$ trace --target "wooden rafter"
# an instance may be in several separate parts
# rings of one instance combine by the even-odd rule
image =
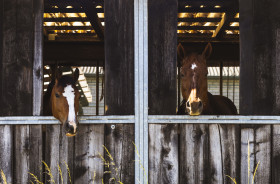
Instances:
[[[220,22],[218,27],[217,28],[214,32],[212,36],[212,37],[217,38],[221,38],[221,37],[225,32],[226,29],[235,30],[239,30],[239,26],[237,27],[230,27],[230,23],[235,19],[235,16],[238,11],[238,2],[232,1],[232,9],[226,12],[223,16]],[[237,3],[237,7],[236,5]]]
[[[104,32],[103,27],[97,13],[101,13],[99,12],[98,11],[102,8],[96,8],[97,4],[94,2],[90,0],[77,0],[77,2],[79,2],[82,7],[82,8],[86,14],[86,15],[90,22],[93,28],[98,36],[101,40],[104,40]]]
[[[85,11],[84,9],[80,8],[45,8],[44,12],[47,13],[84,13]],[[96,8],[96,13],[104,13],[104,9],[102,8]]]

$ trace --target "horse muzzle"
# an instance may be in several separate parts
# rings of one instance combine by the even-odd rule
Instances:
[[[201,114],[203,110],[203,105],[202,101],[198,99],[198,100],[190,102],[189,100],[186,104],[186,107],[188,114],[192,116],[196,116]]]
[[[66,136],[72,137],[70,136],[75,136],[77,132],[78,126],[77,127],[78,123],[77,122],[69,121],[70,122],[66,122],[65,125]]]

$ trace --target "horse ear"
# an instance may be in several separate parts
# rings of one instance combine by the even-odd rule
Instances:
[[[58,68],[55,74],[56,81],[57,80],[59,80],[62,76],[62,72],[61,68]]]
[[[179,43],[179,45],[177,47],[177,57],[179,65],[182,66],[182,62],[186,56],[185,50],[184,49],[181,43]]]
[[[74,82],[76,83],[79,77],[79,70],[80,69],[76,68],[73,76]]]
[[[209,59],[210,55],[211,57],[212,51],[212,46],[210,42],[206,45],[206,46],[202,54],[206,59]]]

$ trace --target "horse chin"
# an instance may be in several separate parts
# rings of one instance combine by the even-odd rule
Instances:
[[[66,133],[66,136],[71,137],[75,136],[77,134]]]

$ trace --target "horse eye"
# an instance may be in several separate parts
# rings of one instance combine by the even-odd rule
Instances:
[[[60,95],[56,93],[55,95],[58,99],[60,96]]]
[[[184,77],[185,75],[181,73],[181,77]]]

